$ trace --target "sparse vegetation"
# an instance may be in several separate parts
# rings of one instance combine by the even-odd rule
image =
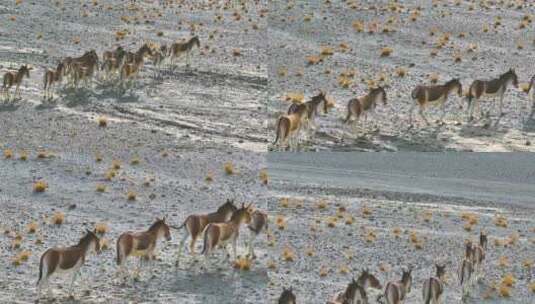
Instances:
[[[45,181],[41,180],[36,182],[35,182],[33,186],[33,191],[37,193],[45,192],[48,187],[48,185]]]
[[[57,211],[59,212],[55,212],[52,217],[52,224],[57,225],[62,225],[64,223],[65,217],[64,213]]]
[[[224,171],[227,175],[231,175],[235,174],[235,171],[233,163],[231,161],[224,163]]]

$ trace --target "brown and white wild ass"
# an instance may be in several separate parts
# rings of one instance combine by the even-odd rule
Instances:
[[[54,95],[54,87],[58,85],[56,84],[61,84],[63,78],[64,72],[65,74],[64,64],[60,62],[55,70],[52,70],[46,69],[44,75],[43,79],[44,87],[44,92],[43,99],[49,99],[49,100],[53,99]]]
[[[237,256],[237,244],[240,228],[243,223],[248,224],[251,222],[250,208],[252,204],[246,206],[242,203],[242,207],[233,213],[230,220],[224,223],[211,223],[207,225],[204,236],[204,244],[202,252],[205,258],[205,265],[213,251],[218,247],[222,247],[227,249],[227,259],[230,255],[226,245],[230,242],[232,242],[232,260],[235,260]]]
[[[79,241],[76,245],[68,247],[57,247],[46,250],[40,258],[39,273],[39,278],[37,282],[38,290],[38,298],[40,298],[42,289],[47,287],[50,296],[52,292],[49,286],[49,280],[54,275],[64,275],[72,273],[72,278],[69,290],[69,294],[72,295],[74,282],[81,268],[85,262],[87,256],[91,253],[100,253],[100,240],[93,231],[87,230],[86,234]]]
[[[366,269],[364,269],[356,281],[354,278],[348,285],[345,291],[337,294],[331,301],[326,303],[337,304],[367,304],[368,300],[367,289],[372,288],[380,290],[382,287],[378,279],[374,276]]]
[[[158,239],[164,238],[168,241],[172,240],[169,227],[164,219],[157,219],[146,231],[132,232],[126,232],[120,235],[117,241],[116,248],[117,255],[116,258],[116,262],[119,267],[119,273],[125,275],[126,273],[125,262],[129,256],[134,256],[139,257],[139,266],[137,272],[138,275],[144,260],[150,263],[155,257],[155,251]]]
[[[414,109],[417,104],[419,108],[418,113],[428,126],[430,124],[424,113],[425,110],[428,105],[437,105],[441,107],[442,112],[440,118],[441,123],[443,123],[443,119],[445,115],[445,105],[450,93],[456,91],[460,98],[462,95],[462,85],[459,79],[453,79],[442,85],[431,85],[429,86],[419,85],[410,93],[413,100],[410,110],[409,117],[409,123],[412,127],[412,117]]]
[[[14,84],[15,86],[14,100],[17,96],[21,97],[20,86],[24,78],[24,77],[29,78],[31,73],[29,72],[32,68],[26,65],[22,65],[17,72],[5,72],[3,79],[2,93],[5,97],[4,99],[9,102],[10,96],[9,91]]]
[[[248,254],[252,259],[256,258],[254,251],[254,242],[258,235],[262,232],[268,230],[268,217],[266,213],[259,210],[254,210],[251,215],[251,221],[247,227],[248,227],[250,234],[248,242]]]
[[[308,106],[305,102],[301,104],[298,104],[292,114],[282,115],[278,118],[276,129],[276,137],[273,145],[278,145],[280,151],[282,151],[287,145],[291,151],[295,146],[296,150],[299,143],[299,135],[300,131],[304,124],[306,124],[308,117]]]
[[[316,128],[315,118],[318,114],[318,108],[323,102],[323,114],[327,114],[330,107],[335,105],[331,104],[327,98],[327,94],[323,91],[321,89],[318,95],[312,97],[311,100],[307,101],[304,103],[307,107],[307,118],[303,125],[303,129],[306,135],[308,135],[311,129],[314,135]],[[288,108],[287,114],[290,115],[295,113],[299,111],[299,104],[295,103],[291,103],[293,104]]]
[[[176,59],[180,57],[185,54],[187,58],[187,63],[189,67],[190,61],[190,54],[194,46],[197,46],[197,48],[200,48],[200,41],[198,36],[195,36],[191,38],[186,42],[174,42],[169,48],[169,55],[171,62],[173,66],[176,60]]]
[[[228,199],[225,203],[218,208],[216,212],[205,214],[194,214],[188,216],[181,226],[177,227],[173,226],[169,227],[179,230],[185,227],[184,233],[180,241],[177,256],[177,266],[182,254],[186,240],[190,237],[190,253],[195,256],[195,244],[198,237],[202,235],[207,225],[211,223],[221,223],[228,222],[237,208],[234,204],[234,200]]]
[[[441,304],[442,296],[444,292],[445,275],[445,271],[446,265],[435,264],[436,270],[436,276],[430,278],[424,281],[423,287],[422,289],[422,293],[424,304]]]
[[[392,281],[387,283],[384,293],[384,297],[387,304],[403,304],[408,294],[410,293],[412,284],[412,269],[410,266],[407,270],[403,270],[402,279],[399,281]]]
[[[293,289],[291,286],[289,289],[283,288],[283,290],[278,300],[278,304],[297,304],[296,297],[294,293],[293,294]]]
[[[468,110],[469,120],[473,120],[473,109],[477,106],[480,113],[480,100],[485,97],[491,97],[494,101],[497,96],[499,99],[499,119],[502,115],[503,99],[508,86],[512,84],[516,88],[518,88],[518,78],[514,69],[510,69],[510,70],[501,75],[498,79],[486,80],[474,80],[470,86],[467,98],[468,102]],[[482,113],[479,114],[483,117]]]
[[[347,115],[344,121],[347,124],[351,123],[353,117],[353,129],[361,116],[364,115],[364,120],[366,123],[367,119],[368,113],[374,113],[376,107],[378,102],[382,101],[384,106],[388,105],[387,104],[387,96],[386,92],[383,87],[378,87],[370,90],[370,91],[367,95],[351,99],[348,103],[347,108]]]

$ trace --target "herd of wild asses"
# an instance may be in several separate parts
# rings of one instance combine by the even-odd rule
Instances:
[[[385,304],[400,304],[404,303],[412,288],[412,274],[413,268],[410,266],[403,269],[401,279],[396,281],[390,281],[383,287],[378,279],[365,268],[357,279],[353,278],[344,291],[338,293],[326,304],[365,304],[369,303],[368,293],[370,288],[378,290],[381,292],[377,297],[377,302]],[[479,240],[479,244],[474,244],[470,241],[466,242],[464,255],[462,258],[458,273],[458,278],[462,291],[463,300],[470,292],[471,287],[482,277],[482,266],[487,248],[488,239],[486,233],[480,232]],[[437,304],[442,303],[444,296],[443,296],[446,283],[446,264],[439,263],[435,263],[436,275],[424,280],[422,288],[422,299],[424,304]],[[284,288],[278,300],[278,304],[294,304],[298,303],[292,287],[288,288]]]
[[[189,238],[191,239],[190,248],[191,255],[195,255],[195,244],[198,237],[203,237],[203,248],[201,253],[204,257],[204,268],[211,262],[210,257],[217,248],[225,248],[227,252],[227,262],[231,255],[228,246],[230,242],[232,249],[232,257],[234,261],[238,257],[237,247],[241,226],[246,225],[250,234],[247,244],[248,249],[245,255],[248,259],[256,258],[254,252],[254,242],[257,236],[267,230],[268,217],[266,213],[254,208],[252,204],[236,207],[233,200],[228,200],[214,212],[206,214],[195,214],[188,216],[182,225],[177,227],[167,223],[165,218],[156,220],[147,230],[134,232],[130,231],[122,233],[116,240],[116,263],[118,267],[118,273],[121,279],[127,279],[129,275],[126,262],[128,257],[139,257],[139,263],[133,274],[137,277],[145,264],[151,264],[155,259],[157,241],[162,238],[171,241],[170,228],[184,231],[179,247],[176,263],[178,267],[185,242]],[[41,298],[42,289],[46,288],[50,297],[52,292],[49,286],[49,280],[51,276],[72,274],[69,292],[72,296],[74,282],[89,253],[100,253],[100,241],[97,235],[97,231],[88,230],[76,245],[68,247],[57,247],[46,250],[40,258],[38,285],[38,298]]]
[[[325,92],[321,92],[304,103],[293,103],[288,109],[287,113],[279,117],[276,124],[275,137],[273,144],[282,150],[287,148],[296,150],[302,136],[313,136],[315,129],[315,117],[318,113],[318,108],[322,105],[323,114],[327,114],[329,109],[334,107],[334,103],[328,98]],[[474,119],[474,110],[477,106],[481,118],[484,116],[479,104],[484,98],[499,99],[498,117],[504,116],[502,112],[504,96],[509,86],[519,87],[518,77],[514,69],[510,69],[495,79],[489,80],[481,80],[477,79],[472,82],[465,97],[467,102],[467,114],[469,122]],[[430,106],[439,106],[442,112],[439,120],[442,125],[445,114],[445,106],[450,94],[457,94],[460,98],[463,97],[463,89],[460,79],[453,79],[441,85],[417,85],[411,93],[412,102],[409,114],[409,128],[413,125],[412,114],[416,107],[420,116],[426,124],[430,124],[425,114],[425,109]],[[379,102],[387,106],[387,92],[382,86],[371,88],[369,94],[348,100],[347,113],[343,123],[354,127],[362,115],[366,122],[368,113],[373,113]],[[530,80],[527,92],[533,102],[535,93],[535,75]]]
[[[91,87],[93,79],[99,71],[101,80],[116,84],[120,88],[124,90],[132,87],[133,83],[138,77],[146,58],[150,58],[158,75],[166,61],[173,66],[178,58],[185,56],[189,65],[191,53],[194,47],[200,48],[200,41],[197,35],[184,42],[175,42],[168,46],[164,44],[160,45],[153,43],[145,43],[135,52],[128,51],[119,45],[115,50],[104,51],[100,60],[95,50],[91,50],[78,57],[67,57],[60,61],[55,69],[45,69],[43,79],[43,100],[50,100],[54,99],[54,92],[65,80],[65,86],[76,89],[82,86]],[[3,79],[2,94],[5,101],[10,101],[10,89],[15,86],[14,100],[21,95],[20,86],[24,78],[29,78],[33,66],[23,65],[15,72],[6,72]]]

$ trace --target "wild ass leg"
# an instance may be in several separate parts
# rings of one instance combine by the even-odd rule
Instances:
[[[256,257],[255,253],[254,252],[254,242],[256,237],[256,233],[252,232],[251,233],[249,238],[248,247],[248,254],[250,258],[255,259]]]
[[[426,117],[424,113],[424,108],[425,107],[421,106],[419,108],[419,114],[424,121],[425,121],[426,125],[430,125],[430,124]]]
[[[237,246],[238,236],[237,236],[235,237],[234,237],[232,241],[233,255],[233,260],[236,260],[237,256]]]
[[[184,233],[184,234],[181,240],[180,241],[178,250],[177,255],[176,265],[178,266],[182,253],[183,252],[185,243],[189,235],[189,234],[186,229]]]
[[[74,283],[79,272],[79,268],[78,270],[76,270],[73,274],[69,289],[69,295],[72,296],[73,296],[73,289]]]

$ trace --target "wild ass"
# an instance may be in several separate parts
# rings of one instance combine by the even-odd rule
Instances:
[[[417,102],[418,103],[420,115],[427,125],[430,124],[425,115],[424,110],[429,105],[438,105],[441,107],[442,113],[439,120],[443,123],[443,119],[445,115],[445,105],[450,93],[455,90],[460,98],[462,95],[462,85],[459,79],[453,79],[442,85],[433,85],[429,86],[419,85],[411,92],[411,96],[414,101],[411,106],[409,116],[409,124],[412,125],[412,115]]]
[[[355,126],[359,119],[361,115],[364,115],[364,120],[366,123],[367,119],[368,113],[374,113],[376,107],[378,102],[382,101],[384,106],[388,105],[387,104],[387,95],[385,90],[381,87],[377,87],[370,90],[370,91],[367,95],[356,98],[349,100],[347,107],[347,115],[344,121],[345,124],[349,124],[354,117],[353,127]]]
[[[24,77],[29,78],[30,74],[29,72],[32,68],[26,65],[22,65],[17,72],[5,72],[3,80],[2,93],[5,97],[5,101],[9,101],[10,97],[9,91],[14,84],[16,86],[15,90],[14,99],[16,99],[18,93],[21,98],[20,87]]]
[[[413,268],[408,268],[407,270],[403,270],[402,279],[399,281],[391,282],[393,281],[387,283],[384,293],[384,297],[386,298],[386,304],[400,304],[404,303],[407,295],[411,290],[412,281],[412,277],[411,273]]]
[[[444,287],[445,271],[446,266],[444,265],[435,264],[436,270],[436,276],[432,277],[424,281],[423,287],[422,289],[422,293],[424,304],[441,304],[442,295],[444,291]]]
[[[71,83],[74,88],[76,82],[82,79],[86,79],[86,81],[90,81],[93,76],[94,71],[98,70],[99,59],[97,54],[95,50],[91,50],[78,57],[73,58],[69,57],[65,58],[62,62],[65,68],[65,74],[71,78]]]
[[[487,247],[487,236],[481,230],[479,240],[479,245],[475,245],[470,242],[467,245],[466,252],[466,257],[470,258],[473,265],[474,271],[474,280],[477,281],[482,274],[482,270],[483,262],[485,258],[485,251]]]
[[[351,282],[347,286],[344,292],[339,293],[331,300],[326,303],[328,304],[368,304],[368,299],[366,291],[363,286],[359,285],[355,279],[353,278]]]
[[[134,79],[137,78],[140,70],[143,66],[145,56],[152,55],[152,50],[145,44],[135,53],[127,52],[125,61],[121,68],[120,73],[120,83],[123,88],[126,89],[126,81],[129,81],[129,85],[131,86]]]
[[[254,251],[254,242],[258,235],[262,232],[268,230],[268,218],[267,214],[259,210],[254,210],[251,215],[251,221],[247,227],[248,227],[250,234],[248,242],[248,254],[252,259],[256,258]]]
[[[299,141],[299,134],[301,129],[306,122],[308,117],[308,106],[306,103],[298,104],[293,114],[281,115],[278,120],[276,130],[276,138],[272,145],[278,145],[280,150],[289,145],[290,151],[293,147],[297,148]]]
[[[278,300],[278,304],[295,304],[297,303],[295,294],[293,293],[293,289],[291,286],[289,289],[283,288],[283,290]]]
[[[126,57],[126,52],[120,45],[113,51],[105,51],[103,54],[103,62],[101,66],[101,70],[103,71],[104,75],[103,79],[108,79],[115,75],[119,73]]]
[[[379,281],[376,277],[369,273],[368,269],[364,269],[356,281],[354,278],[348,285],[345,292],[341,292],[336,295],[329,303],[334,304],[367,304],[368,302],[367,289],[370,288],[381,289],[382,287]]]
[[[461,268],[460,266],[458,277],[459,275],[459,280],[462,291],[462,298],[463,298],[470,292],[470,288],[473,282],[473,278],[474,268],[470,258],[464,257],[461,263]]]
[[[205,214],[194,214],[188,216],[181,226],[177,227],[171,226],[169,227],[179,230],[185,227],[184,233],[182,239],[180,240],[179,247],[177,254],[177,265],[178,265],[183,251],[186,240],[190,237],[190,253],[195,256],[195,244],[198,237],[202,235],[207,225],[211,223],[221,223],[228,222],[237,208],[234,204],[234,200],[228,199],[225,203],[218,208],[216,212]]]
[[[514,69],[510,69],[510,70],[501,75],[498,79],[486,80],[474,80],[470,86],[467,98],[468,102],[468,108],[469,120],[473,120],[473,111],[476,106],[478,107],[478,111],[480,111],[480,105],[479,105],[481,98],[487,97],[491,97],[494,101],[497,96],[499,99],[499,117],[502,117],[503,98],[508,87],[511,83],[516,88],[518,88],[518,78]]]
[[[85,262],[86,257],[91,253],[100,253],[100,240],[93,231],[87,230],[86,234],[79,241],[76,245],[68,247],[57,247],[46,250],[40,258],[39,273],[39,278],[37,282],[38,290],[38,298],[40,298],[42,289],[46,287],[50,296],[52,291],[49,287],[49,281],[52,275],[65,275],[69,273],[73,273],[69,290],[69,294],[72,295],[74,282],[81,268]]]
[[[232,259],[235,260],[237,256],[237,239],[238,241],[240,227],[242,223],[249,224],[251,220],[250,210],[251,204],[246,206],[242,203],[242,207],[233,213],[230,220],[224,223],[211,223],[207,225],[204,236],[204,244],[202,252],[205,258],[205,265],[211,254],[217,247],[224,247],[227,251],[227,259],[230,255],[227,246],[228,242],[232,241]]]
[[[43,99],[49,99],[49,100],[53,99],[54,95],[54,86],[56,86],[56,83],[61,84],[65,70],[64,68],[64,64],[60,62],[57,66],[56,70],[52,70],[46,69],[43,80],[44,86],[44,92]]]
[[[305,133],[309,133],[310,129],[315,130],[316,128],[315,122],[315,118],[318,113],[318,108],[322,102],[323,104],[323,114],[327,114],[328,110],[331,105],[327,99],[326,93],[320,90],[319,94],[313,97],[308,101],[304,103],[307,107],[307,118],[303,126]],[[296,113],[299,109],[299,104],[294,103],[288,108],[287,114],[290,115]]]
[[[187,58],[187,64],[189,67],[190,61],[190,54],[194,46],[197,46],[197,48],[200,48],[200,41],[198,37],[199,36],[195,36],[191,38],[186,42],[175,42],[170,46],[168,51],[172,66],[173,64],[174,66],[175,60],[185,54]]]
[[[132,232],[126,232],[120,235],[117,241],[116,248],[117,255],[116,258],[116,262],[119,267],[119,273],[125,275],[126,275],[125,263],[127,258],[130,256],[135,256],[139,257],[139,266],[137,272],[138,275],[144,260],[149,261],[153,260],[155,256],[155,251],[158,239],[163,238],[170,242],[171,238],[169,227],[166,223],[165,217],[162,219],[157,219],[146,231]]]

